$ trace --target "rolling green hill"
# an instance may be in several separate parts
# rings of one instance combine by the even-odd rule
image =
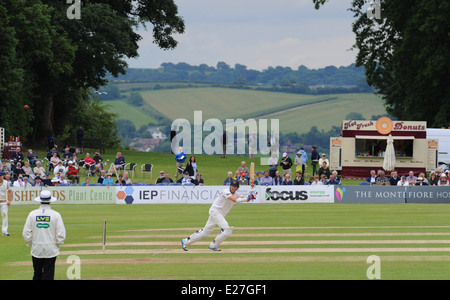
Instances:
[[[320,130],[328,130],[333,126],[340,126],[342,121],[349,112],[356,112],[362,114],[367,120],[373,115],[385,114],[385,110],[381,98],[373,94],[364,93],[352,94],[306,95],[225,88],[205,87],[193,88],[168,89],[156,90],[143,88],[139,91],[144,99],[144,105],[138,108],[130,106],[126,108],[123,106],[125,100],[108,101],[111,106],[110,111],[119,112],[121,118],[130,119],[137,128],[143,124],[154,122],[154,118],[150,115],[146,118],[146,110],[151,109],[171,120],[182,118],[189,120],[193,125],[194,117],[194,111],[202,111],[203,122],[210,118],[222,120],[241,118],[245,120],[251,118],[280,119],[280,133],[296,132],[300,134],[308,132],[312,126],[316,126]]]

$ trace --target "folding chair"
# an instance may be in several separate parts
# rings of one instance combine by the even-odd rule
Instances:
[[[146,173],[150,173],[151,175],[151,180],[152,178],[152,171],[153,165],[151,164],[142,164],[141,167],[141,174],[143,178],[145,174]]]
[[[132,176],[133,179],[134,177],[135,170],[136,164],[137,163],[129,163],[125,164],[124,168],[124,172],[127,171],[131,172]]]

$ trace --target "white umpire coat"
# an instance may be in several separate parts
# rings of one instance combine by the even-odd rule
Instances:
[[[41,204],[39,209],[33,210],[28,216],[23,231],[23,237],[28,247],[31,247],[31,255],[36,258],[49,258],[56,257],[59,253],[59,249],[64,243],[66,233],[63,221],[61,215],[57,212],[51,209],[50,205],[46,204]]]

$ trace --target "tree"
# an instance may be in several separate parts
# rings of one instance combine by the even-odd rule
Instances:
[[[144,101],[144,100],[139,92],[132,92],[127,99],[127,103],[138,107],[142,105]]]
[[[419,1],[387,0],[381,1],[381,19],[370,19],[362,6],[366,5],[364,0],[353,0],[351,9],[356,19],[353,25],[353,31],[356,35],[356,41],[354,46],[358,51],[356,62],[356,66],[364,66],[368,84],[376,88],[378,94],[380,94],[385,102],[388,114],[403,120],[426,120],[429,127],[435,127],[448,126],[450,111],[450,87],[448,83],[450,59],[450,43],[449,28],[450,2],[435,0]],[[313,0],[317,9],[328,0]]]
[[[0,79],[11,73],[17,81],[0,82],[0,93],[8,87],[20,86],[15,91],[1,95],[6,103],[18,103],[12,107],[18,109],[27,103],[30,107],[29,112],[33,112],[34,118],[19,115],[23,132],[29,134],[28,138],[35,143],[45,144],[47,137],[65,133],[67,128],[77,121],[78,116],[73,114],[79,104],[91,99],[88,94],[107,83],[106,74],[111,73],[114,77],[125,73],[127,65],[124,59],[138,56],[138,42],[142,37],[133,31],[139,26],[152,25],[154,42],[162,49],[172,49],[178,44],[172,35],[184,32],[184,23],[173,0],[84,0],[82,8],[82,17],[78,20],[69,20],[66,14],[68,7],[65,1],[41,0],[2,0],[0,4],[1,27],[0,31],[5,42],[0,44],[0,58],[5,65],[0,68]],[[18,126],[13,124],[9,117],[2,122],[8,122],[6,127],[16,130]],[[113,132],[115,128],[106,128]]]

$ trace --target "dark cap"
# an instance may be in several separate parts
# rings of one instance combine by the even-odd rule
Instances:
[[[239,187],[239,181],[237,180],[232,180],[231,184],[230,185]]]

